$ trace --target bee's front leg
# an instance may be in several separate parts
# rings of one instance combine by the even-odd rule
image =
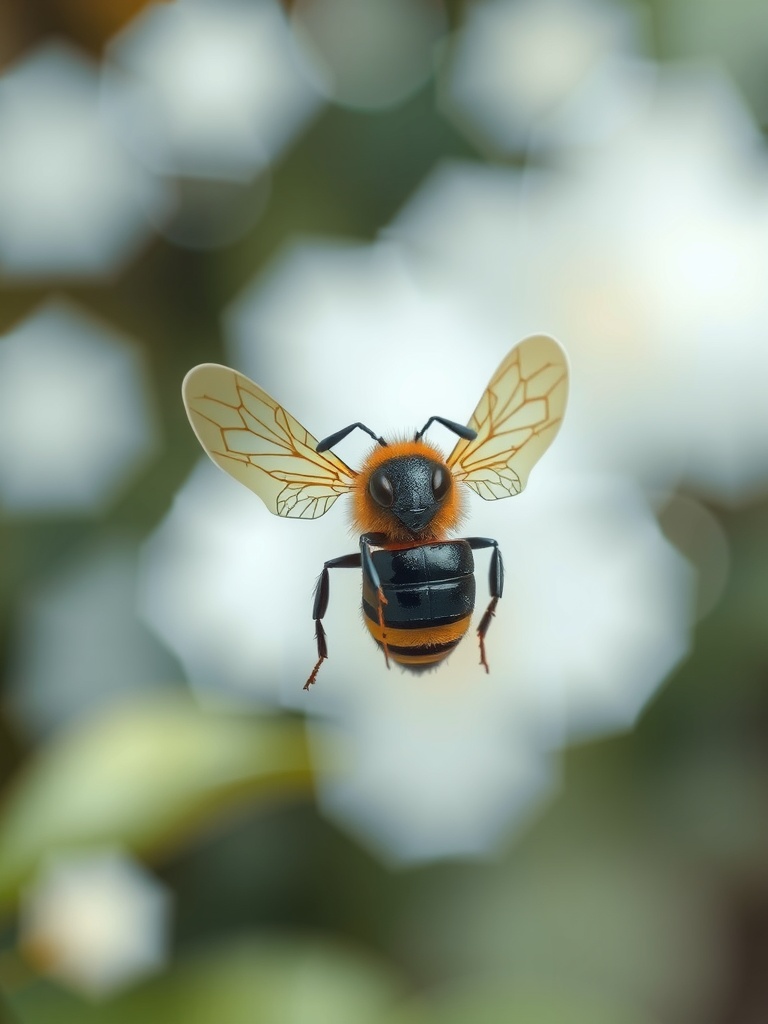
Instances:
[[[383,544],[385,539],[381,534],[370,533],[360,536],[360,546],[363,569],[377,593],[377,607],[378,621],[382,636],[381,643],[385,658],[386,668],[390,668],[389,652],[386,640],[385,626],[383,614],[383,605],[388,603],[383,591],[379,575],[372,557],[371,546]]]
[[[321,621],[325,614],[329,603],[330,588],[329,569],[334,568],[361,568],[361,556],[358,552],[336,558],[325,562],[320,576],[315,587],[313,611],[313,617],[315,621],[315,635],[317,643],[318,660],[303,688],[307,690],[315,681],[322,662],[327,659],[328,655],[325,631]]]

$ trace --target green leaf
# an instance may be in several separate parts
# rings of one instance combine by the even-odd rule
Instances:
[[[49,986],[35,986],[13,1000],[20,1024],[148,1024],[176,1022],[187,1024],[370,1024],[387,1019],[383,1016],[398,997],[400,985],[389,970],[368,958],[328,942],[288,937],[268,940],[245,939],[190,958],[172,967],[168,972],[108,1002],[94,1005]]]
[[[206,712],[190,699],[166,696],[116,708],[49,742],[27,761],[0,804],[0,911],[9,904],[49,851],[101,844],[119,844],[143,855],[176,843],[222,811],[258,796],[288,796],[311,789],[313,775],[302,724],[298,720]]]

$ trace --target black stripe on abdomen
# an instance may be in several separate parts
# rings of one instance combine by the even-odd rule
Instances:
[[[456,622],[465,617],[465,613],[454,614],[441,617],[425,619],[395,618],[388,613],[390,605],[384,605],[381,610],[387,625],[396,627],[400,629],[421,629],[449,625]],[[362,605],[365,614],[372,622],[379,623],[378,611],[364,599]]]
[[[455,648],[460,641],[461,637],[450,642],[438,644],[423,643],[415,646],[387,645],[387,649],[390,655],[397,658],[397,655],[419,656],[443,654],[447,654]]]

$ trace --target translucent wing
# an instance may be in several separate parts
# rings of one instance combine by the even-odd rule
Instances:
[[[256,384],[232,369],[217,364],[202,364],[192,369],[184,379],[182,390],[185,407],[194,431],[203,448],[215,463],[258,495],[273,514],[292,518],[315,519],[326,513],[338,497],[351,489],[356,474],[331,452],[316,453],[317,440],[304,429],[301,424]]]
[[[565,410],[568,388],[568,368],[566,356],[559,344],[550,337],[540,335],[526,338],[508,354],[495,373],[468,424],[478,433],[474,441],[460,440],[447,460],[455,478],[464,482],[486,500],[493,500],[517,494],[525,487],[530,471],[549,446],[558,432]]]

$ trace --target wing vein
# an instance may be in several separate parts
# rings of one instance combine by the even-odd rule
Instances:
[[[193,369],[185,379],[183,390],[185,406],[190,420],[203,448],[214,462],[257,494],[274,514],[298,518],[315,518],[325,513],[340,496],[352,488],[356,474],[331,452],[316,453],[316,440],[295,418],[257,385],[230,368],[211,364],[204,364]]]
[[[526,339],[510,352],[500,365],[482,396],[469,422],[478,435],[474,441],[461,440],[447,461],[457,479],[465,482],[484,498],[491,500],[519,492],[525,486],[529,473],[556,435],[563,417],[567,396],[568,373],[566,355],[553,339],[540,335]]]

